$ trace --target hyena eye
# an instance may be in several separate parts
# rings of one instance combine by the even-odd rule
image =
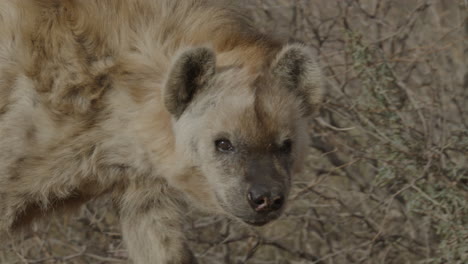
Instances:
[[[229,140],[225,139],[220,139],[215,141],[215,145],[218,151],[225,152],[233,152],[234,150],[234,148],[232,144]]]
[[[292,148],[292,141],[290,139],[286,139],[286,141],[285,139],[279,149],[280,152],[285,154],[289,154],[291,152]]]

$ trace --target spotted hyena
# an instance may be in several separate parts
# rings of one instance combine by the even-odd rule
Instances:
[[[189,263],[195,261],[186,247],[180,228],[180,208],[189,205],[224,214],[252,225],[263,225],[279,216],[287,199],[292,176],[300,170],[307,145],[307,119],[321,101],[321,78],[319,70],[308,49],[298,44],[285,44],[257,31],[241,12],[220,1],[194,0],[12,0],[0,2],[0,232],[9,233],[27,224],[38,215],[45,215],[59,207],[70,207],[104,195],[111,196],[119,212],[124,237],[131,257],[135,263]]]

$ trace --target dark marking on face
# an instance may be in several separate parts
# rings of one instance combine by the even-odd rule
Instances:
[[[253,106],[256,119],[256,122],[257,120],[259,126],[264,127],[265,125],[264,121],[268,118],[261,104],[261,100],[259,97],[259,95],[258,90],[262,89],[261,86],[256,86],[256,89],[257,91],[254,96],[254,106]]]
[[[253,184],[260,183],[264,184],[269,183],[272,185],[280,185],[285,182],[284,175],[279,171],[275,165],[275,163],[278,163],[277,158],[270,156],[258,156],[260,157],[253,158],[249,161],[245,177],[246,181]]]
[[[278,157],[280,158],[276,158],[273,160],[273,164],[277,171],[286,178],[286,182],[290,182],[291,178],[291,173],[292,161],[291,157]]]

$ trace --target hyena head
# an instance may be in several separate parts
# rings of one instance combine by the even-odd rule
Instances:
[[[164,92],[164,104],[173,117],[177,151],[196,169],[201,172],[200,181],[207,183],[198,185],[191,193],[202,192],[210,194],[211,200],[204,204],[213,204],[230,215],[252,225],[262,225],[278,217],[283,209],[289,192],[292,175],[300,170],[308,143],[307,126],[307,119],[321,101],[321,79],[320,72],[311,55],[303,46],[291,45],[283,48],[272,62],[259,73],[254,74],[241,67],[216,67],[216,54],[208,48],[193,48],[182,53],[175,61],[169,73]]]

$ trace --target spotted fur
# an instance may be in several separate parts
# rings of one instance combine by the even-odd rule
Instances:
[[[123,233],[133,263],[191,263],[195,261],[185,245],[180,226],[183,216],[180,209],[188,204],[250,222],[253,216],[245,198],[250,179],[258,179],[255,174],[272,173],[287,194],[292,175],[300,170],[307,145],[307,118],[321,100],[320,72],[307,48],[297,44],[286,45],[257,31],[241,12],[226,2],[203,0],[13,0],[0,2],[0,232],[11,232],[27,224],[39,215],[46,215],[60,207],[68,208],[104,195],[112,196],[121,217]],[[237,147],[232,156],[216,153],[212,142],[219,137],[230,137]],[[295,142],[290,156],[280,155],[278,151],[286,138]]]

